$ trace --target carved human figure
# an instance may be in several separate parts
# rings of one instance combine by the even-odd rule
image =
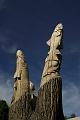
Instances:
[[[16,71],[14,75],[14,79],[21,79],[21,75],[23,67],[24,61],[25,63],[24,55],[21,50],[18,50],[16,54],[17,58],[16,69]]]
[[[43,83],[43,84],[53,77],[60,76],[60,73],[59,73],[62,60],[62,56],[60,51],[63,47],[63,26],[60,22],[60,24],[58,24],[55,28],[53,33],[50,39],[49,40],[48,42],[47,40],[47,45],[48,45],[50,49],[48,53],[48,55],[45,60],[45,65],[43,70],[41,84]]]
[[[60,24],[58,24],[55,28],[53,33],[51,37],[47,42],[47,44],[50,48],[50,52],[51,51],[58,49],[59,49],[59,50],[63,48],[63,26],[60,22]]]
[[[14,93],[13,97],[16,102],[24,93],[28,91],[29,87],[29,75],[28,66],[25,60],[25,58],[23,52],[20,50],[18,50],[16,54],[17,59],[16,66],[16,71],[14,75]]]

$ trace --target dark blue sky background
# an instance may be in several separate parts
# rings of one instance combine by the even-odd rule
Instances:
[[[47,47],[46,42],[50,37],[53,31],[56,24],[60,22],[63,23],[64,29],[64,42],[63,57],[63,61],[61,73],[63,80],[63,96],[64,110],[65,114],[68,114],[74,112],[78,115],[80,115],[79,109],[80,107],[80,102],[79,104],[80,96],[80,45],[80,1],[78,0],[0,0],[0,77],[1,85],[6,83],[7,79],[10,79],[11,85],[13,85],[13,80],[12,78],[15,71],[15,66],[16,58],[15,54],[17,49],[22,49],[26,57],[26,59],[29,65],[30,79],[31,80],[35,83],[37,89],[39,88],[41,75],[44,65],[44,60],[47,55],[48,49],[48,45]]]

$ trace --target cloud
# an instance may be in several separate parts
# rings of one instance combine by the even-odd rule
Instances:
[[[6,73],[4,72],[0,72],[0,99],[6,100],[9,105],[10,103],[13,91],[12,84],[11,83],[11,79],[9,78],[8,77]]]
[[[12,93],[13,90],[12,89],[10,85],[10,80],[7,80],[7,82],[3,84],[0,85],[0,99],[5,100],[6,100],[8,104],[10,104]]]
[[[1,48],[4,52],[11,54],[12,54],[16,53],[17,47],[17,45],[13,44],[15,45],[7,46],[9,45],[5,46],[7,45],[2,45]]]
[[[0,10],[1,10],[6,7],[5,2],[5,0],[0,0]]]
[[[16,52],[17,48],[17,44],[13,42],[12,44],[11,42],[12,40],[7,36],[6,36],[4,32],[4,34],[0,32],[0,46],[1,50],[5,52],[5,53],[14,54]],[[11,43],[11,44],[10,45],[10,43]]]
[[[69,82],[70,83],[66,83],[66,85],[64,89],[63,90],[63,106],[65,115],[69,115],[73,113],[78,114],[76,115],[80,115],[80,88],[78,87],[73,83]]]

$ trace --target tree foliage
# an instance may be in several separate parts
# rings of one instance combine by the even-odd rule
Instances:
[[[65,120],[72,118],[74,118],[78,116],[74,113],[69,116],[65,116]]]
[[[73,113],[72,115],[71,113],[71,118],[73,118],[77,117],[75,113]]]
[[[8,116],[9,108],[6,102],[7,101],[1,100],[0,101],[0,120],[8,120]]]

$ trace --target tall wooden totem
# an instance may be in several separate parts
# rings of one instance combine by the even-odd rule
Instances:
[[[49,50],[48,55],[45,60],[45,64],[44,69],[42,75],[40,87],[39,94],[39,101],[40,105],[39,108],[40,110],[38,111],[42,111],[41,114],[41,118],[44,120],[64,120],[64,118],[62,106],[62,80],[60,74],[60,70],[62,59],[61,50],[63,47],[63,26],[60,22],[60,24],[58,24],[55,28],[53,33],[50,39],[49,40],[48,42],[47,40],[47,45],[48,45],[50,49]],[[44,115],[44,119],[43,117]]]

